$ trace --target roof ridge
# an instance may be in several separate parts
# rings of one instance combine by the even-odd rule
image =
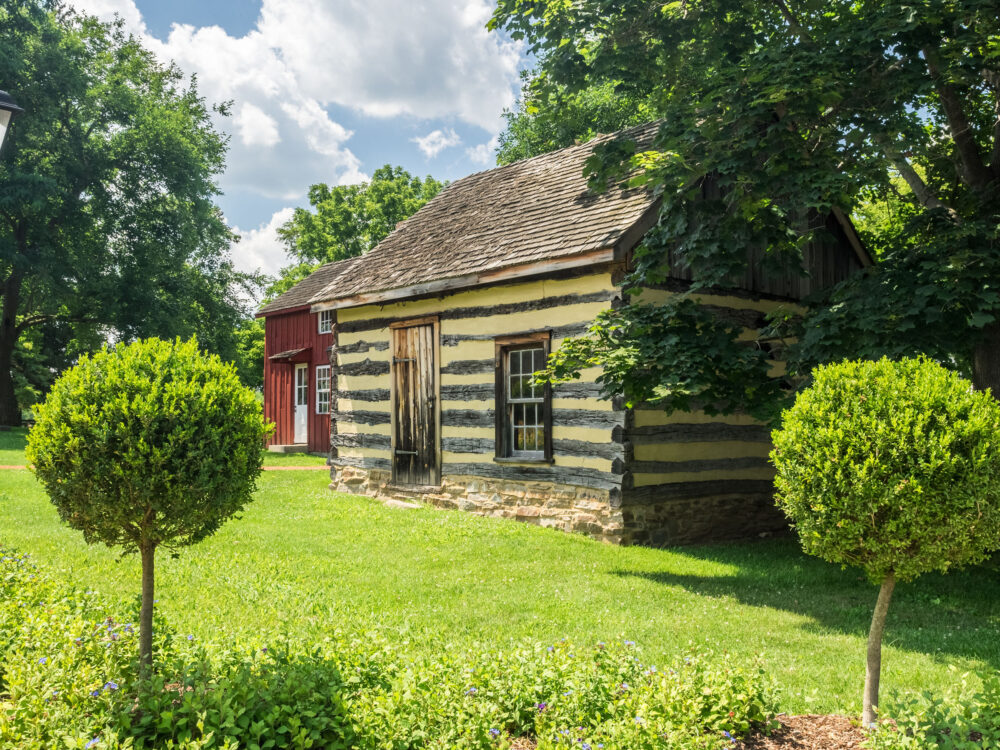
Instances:
[[[596,145],[621,137],[644,136],[663,122],[656,120],[607,134],[599,134],[590,140],[470,174],[453,181],[409,218],[401,222],[368,253],[326,264],[260,310],[261,315],[285,309],[388,290],[533,262],[546,258],[563,258],[614,245],[642,217],[654,197],[641,188],[590,193],[583,171],[584,154],[589,154]],[[363,270],[344,265],[339,273],[331,267],[365,258]]]

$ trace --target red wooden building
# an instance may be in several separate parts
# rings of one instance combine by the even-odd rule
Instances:
[[[268,443],[271,450],[301,451],[328,454],[330,446],[331,385],[330,348],[333,343],[332,327],[333,315],[331,311],[312,313],[309,305],[298,302],[299,295],[306,301],[312,292],[297,287],[291,297],[283,295],[279,304],[265,306],[257,315],[265,318],[264,417],[277,426]]]

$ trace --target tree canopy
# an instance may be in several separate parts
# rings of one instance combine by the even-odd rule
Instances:
[[[224,166],[227,139],[213,127],[210,107],[176,67],[162,65],[117,23],[107,24],[72,12],[53,0],[11,0],[0,7],[0,79],[26,111],[10,128],[0,161],[0,295],[3,307],[0,323],[0,424],[20,423],[16,387],[24,398],[48,385],[53,373],[68,364],[56,344],[74,342],[69,351],[90,351],[103,340],[198,334],[208,348],[231,358],[236,350],[235,329],[259,280],[234,270],[227,251],[234,238],[214,201],[218,193],[216,181]]]
[[[614,82],[604,82],[579,90],[569,90],[564,86],[548,86],[544,76],[532,77],[526,70],[522,75],[521,95],[515,108],[504,112],[505,130],[500,134],[497,152],[497,163],[503,165],[592,139],[600,134],[610,133],[651,121],[655,117],[654,111],[645,99],[617,92]]]
[[[899,361],[844,362],[816,368],[812,385],[801,392],[783,416],[781,429],[773,432],[776,501],[793,522],[804,550],[830,562],[858,567],[881,588],[869,636],[863,723],[872,726],[878,702],[882,631],[895,581],[909,581],[922,574],[982,562],[1000,543],[1000,403],[985,392],[973,392],[968,381],[929,360],[905,358]]]
[[[100,543],[141,555],[143,576],[139,655],[148,667],[152,657],[154,558],[157,547],[175,549],[202,541],[252,501],[261,467],[263,443],[269,431],[256,396],[240,383],[235,369],[215,356],[201,353],[195,341],[147,339],[82,357],[78,364],[62,373],[37,411],[37,424],[29,433],[26,456],[65,524],[82,532],[87,543]]]
[[[694,273],[690,293],[726,285],[747,266],[750,248],[762,248],[765,263],[802,268],[802,250],[820,230],[807,230],[803,213],[840,209],[856,218],[865,240],[878,255],[876,266],[812,300],[804,317],[775,322],[767,336],[786,336],[791,373],[807,373],[815,364],[850,357],[929,355],[971,375],[977,387],[1000,389],[1000,71],[996,3],[988,0],[937,0],[917,5],[896,0],[810,2],[798,1],[680,0],[668,3],[534,0],[500,0],[491,24],[527,40],[542,62],[532,92],[584,92],[611,85],[618,95],[645,102],[662,125],[651,149],[637,154],[634,144],[613,142],[597,150],[588,167],[597,190],[637,168],[635,183],[645,183],[662,198],[659,220],[636,253],[632,286],[664,278],[668,248]],[[583,338],[557,375],[568,375],[580,362],[624,355],[644,348],[656,361],[631,371],[626,394],[642,399],[652,394],[667,408],[684,408],[694,397],[709,402],[735,393],[740,407],[759,411],[774,394],[762,383],[768,368],[758,362],[726,371],[711,364],[727,357],[680,356],[687,337],[675,337],[650,352],[647,337],[660,335],[685,302],[683,294],[674,305],[653,309],[634,303],[600,316],[597,335]],[[739,348],[738,331],[696,315],[690,325],[713,326],[712,347]],[[605,383],[611,391],[627,384],[612,372]],[[704,200],[701,189],[710,180],[718,197]]]
[[[402,167],[386,164],[376,170],[369,182],[331,187],[323,182],[309,188],[309,208],[296,208],[291,219],[279,229],[279,234],[293,263],[282,270],[278,280],[268,289],[267,298],[273,298],[310,274],[319,265],[360,255],[373,248],[403,221],[434,197],[447,184],[428,176],[421,178],[413,176]]]

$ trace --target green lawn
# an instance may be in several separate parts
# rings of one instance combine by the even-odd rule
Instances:
[[[653,665],[695,642],[745,655],[761,653],[785,692],[784,709],[791,712],[858,711],[863,675],[864,643],[876,591],[856,574],[803,556],[791,540],[669,550],[610,547],[583,537],[457,512],[391,509],[369,499],[333,494],[327,488],[328,476],[318,472],[265,472],[257,501],[214,537],[174,559],[161,554],[157,578],[159,608],[179,630],[212,641],[240,640],[262,645],[276,632],[316,641],[337,628],[360,632],[379,628],[415,651],[472,641],[497,645],[569,637],[584,643],[617,638],[636,639]],[[886,690],[940,688],[959,679],[948,667],[1000,667],[1000,573],[984,568],[899,586],[890,614],[883,682]],[[47,570],[126,603],[139,591],[137,560],[119,560],[115,551],[85,545],[80,534],[60,525],[53,508],[28,471],[0,471],[0,539],[33,555]]]
[[[22,428],[12,428],[9,430],[0,431],[0,465],[23,465],[25,462],[24,452],[26,436],[26,429]]]
[[[0,465],[21,465],[25,464],[24,450],[27,431],[23,428],[14,428],[9,431],[0,431]],[[316,466],[325,465],[327,459],[323,456],[318,456],[302,453],[292,453],[288,454],[265,452],[263,466]]]
[[[301,466],[326,465],[326,457],[307,454],[305,453],[274,453],[267,451],[264,455],[263,466]]]

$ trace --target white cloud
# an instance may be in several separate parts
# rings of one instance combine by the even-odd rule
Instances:
[[[411,115],[421,118],[455,117],[493,132],[499,128],[502,108],[513,104],[522,47],[519,43],[507,42],[485,28],[493,7],[487,0],[426,0],[420,3],[385,0],[264,0],[258,27],[273,47],[281,50],[281,58],[307,95],[325,103],[334,103],[380,117]]]
[[[453,129],[449,128],[444,130],[438,129],[433,131],[422,137],[415,137],[410,140],[416,143],[427,158],[434,158],[439,153],[446,148],[460,145],[462,141],[459,135]]]
[[[473,163],[485,166],[492,165],[495,160],[495,153],[497,146],[496,138],[488,142],[471,147],[466,148],[466,155]]]
[[[419,3],[379,0],[263,0],[256,27],[239,38],[216,26],[173,25],[165,40],[150,35],[134,0],[69,0],[76,8],[108,20],[117,12],[131,31],[163,61],[173,60],[186,74],[196,74],[200,93],[210,102],[233,101],[233,118],[216,117],[217,127],[232,136],[226,171],[219,183],[227,201],[255,197],[240,206],[278,205],[303,204],[309,185],[319,182],[346,184],[366,179],[361,162],[350,146],[365,133],[354,133],[329,115],[329,106],[345,107],[368,116],[407,118],[406,130],[417,120],[441,120],[478,126],[495,135],[502,126],[501,111],[514,103],[523,46],[487,31],[485,25],[493,9],[490,0],[423,0]],[[434,131],[417,141],[429,157],[462,141],[451,128]],[[246,224],[245,210],[241,206],[239,219]]]
[[[241,142],[246,146],[272,147],[280,142],[280,135],[277,121],[255,105],[249,103],[245,103],[240,106],[233,120],[239,134]]]
[[[240,237],[240,241],[233,246],[232,253],[234,264],[239,270],[248,271],[260,270],[272,276],[277,275],[280,268],[288,264],[286,252],[277,234],[278,228],[292,218],[294,208],[287,207],[275,212],[267,223],[246,231],[237,228],[233,229]]]

